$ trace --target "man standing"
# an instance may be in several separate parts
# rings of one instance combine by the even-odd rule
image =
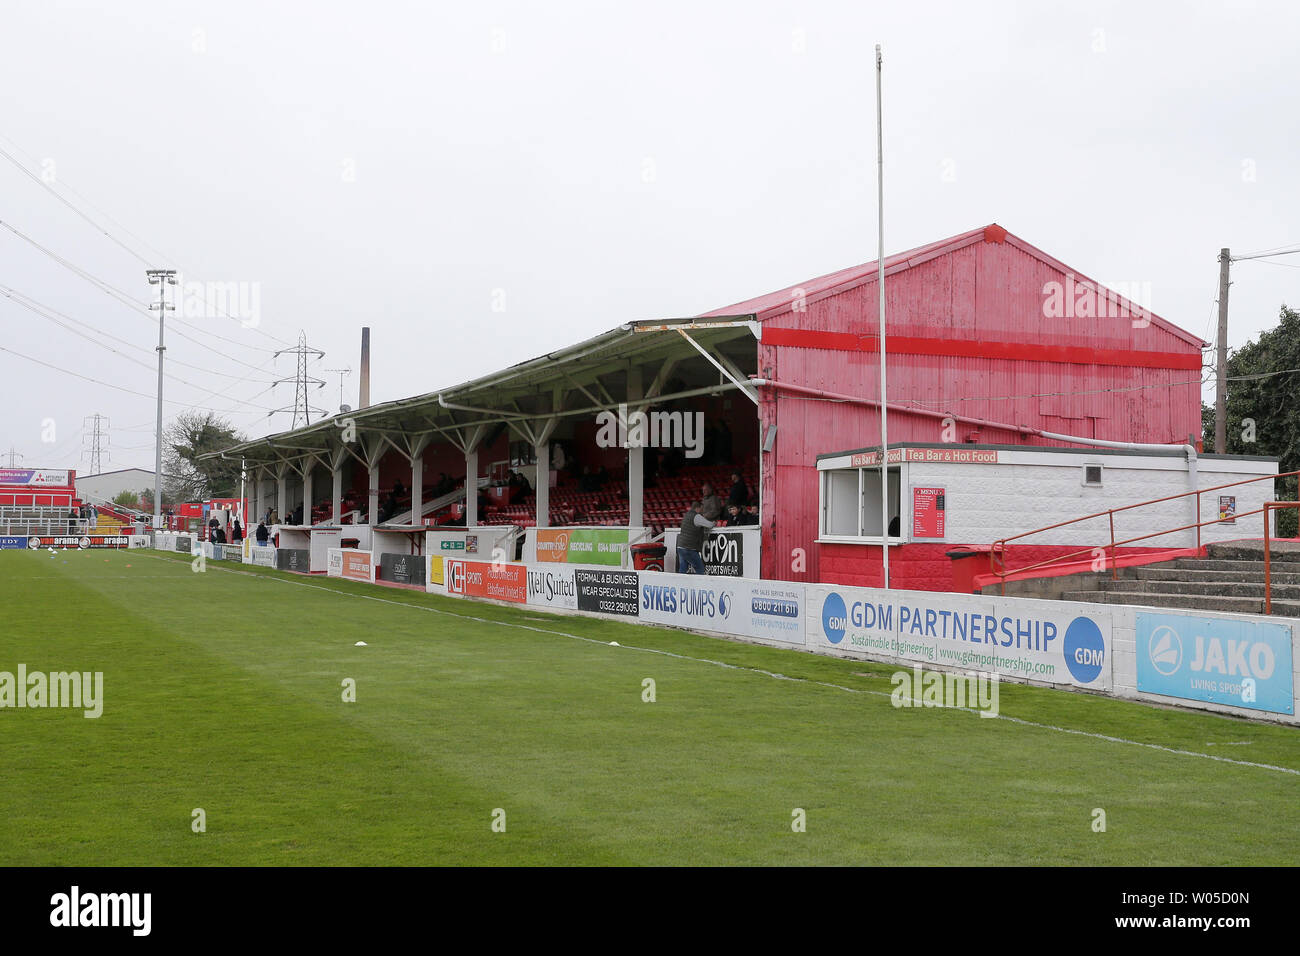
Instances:
[[[704,539],[715,522],[701,515],[702,502],[697,501],[687,509],[682,521],[676,549],[677,573],[707,574],[701,552]]]
[[[748,488],[739,471],[733,471],[731,475],[732,485],[727,502],[727,508],[734,506],[743,510],[749,503]]]
[[[702,487],[702,498],[696,505],[700,510],[701,514],[711,522],[715,521],[721,516],[723,509],[722,502],[715,493],[711,483],[705,482]]]

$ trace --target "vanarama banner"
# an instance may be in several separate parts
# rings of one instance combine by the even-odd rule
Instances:
[[[72,535],[68,536],[31,536],[26,539],[26,547],[35,550],[44,547],[88,549],[89,548],[99,549],[103,548],[124,549],[130,545],[130,536],[124,535]]]

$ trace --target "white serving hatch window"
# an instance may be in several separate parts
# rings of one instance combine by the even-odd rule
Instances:
[[[819,535],[820,540],[880,544],[882,540],[880,497],[880,467],[830,468],[819,473],[820,506]],[[888,491],[890,534],[888,539],[892,544],[904,541],[900,505],[901,474],[899,466],[888,467]]]

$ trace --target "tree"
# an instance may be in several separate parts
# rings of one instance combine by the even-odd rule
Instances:
[[[113,498],[112,502],[123,507],[135,510],[141,510],[141,496],[139,492],[126,491],[122,491]]]
[[[216,458],[201,460],[202,456],[222,450],[246,440],[230,423],[212,412],[193,410],[178,415],[164,430],[164,500],[197,501],[215,497],[237,497],[240,475],[240,462]]]
[[[139,492],[140,507],[142,511],[152,514],[153,510],[153,488],[147,488]],[[174,506],[176,501],[164,485],[162,496],[162,503],[163,509]]]
[[[1226,450],[1229,454],[1277,456],[1280,474],[1300,470],[1300,365],[1300,313],[1282,305],[1278,325],[1232,353],[1227,362]],[[1215,418],[1213,406],[1202,405],[1203,439],[1206,448],[1213,448]],[[1297,483],[1295,477],[1276,480],[1275,493],[1276,500],[1297,500]],[[1278,533],[1294,537],[1297,527],[1297,512],[1291,508],[1278,515]]]

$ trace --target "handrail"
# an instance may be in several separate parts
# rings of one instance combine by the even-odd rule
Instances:
[[[1008,543],[1036,534],[1107,516],[1110,523],[1110,542],[1106,549],[1109,553],[1112,578],[1118,579],[1114,548],[1138,541],[1159,537],[1195,528],[1197,551],[1202,547],[1201,527],[1222,523],[1220,519],[1200,521],[1200,498],[1202,494],[1261,481],[1270,481],[1300,475],[1300,470],[1276,475],[1268,475],[1180,493],[1116,508],[1057,523],[1037,529],[997,540],[992,544],[989,554],[989,573],[1000,577],[1001,591],[1004,595],[1007,576],[1037,569],[1083,554],[1096,552],[1096,547],[1084,548],[1009,571],[1006,564]],[[1188,497],[1196,495],[1197,522],[1116,542],[1114,535],[1114,514],[1129,510]],[[1266,523],[1268,507],[1254,511],[1234,515],[1234,519],[1264,513]],[[1002,556],[1002,569],[997,569],[995,557],[1000,552]]]
[[[1262,510],[1265,516],[1264,521],[1264,578],[1264,611],[1265,615],[1271,615],[1271,563],[1268,513],[1273,510],[1280,510],[1286,508],[1300,508],[1300,501],[1294,502],[1271,501],[1265,502]]]

